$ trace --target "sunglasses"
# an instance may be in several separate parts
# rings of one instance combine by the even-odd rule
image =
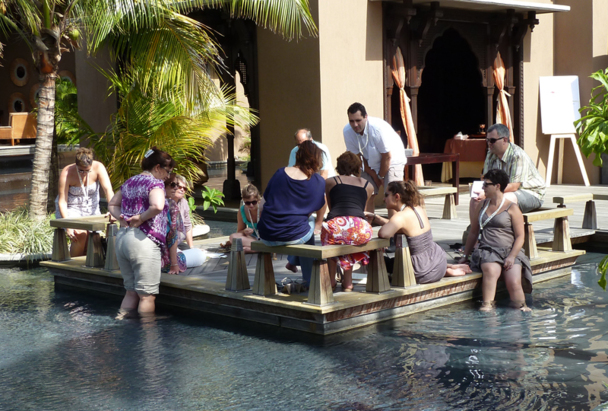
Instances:
[[[491,144],[495,144],[498,141],[504,138],[505,137],[500,137],[502,138],[487,138],[486,141]]]
[[[83,170],[79,168],[77,168],[78,172],[79,173],[83,174],[88,173],[90,173],[91,170],[90,169],[88,170]]]
[[[252,205],[254,206],[258,204],[258,201],[256,200],[252,201],[244,201],[244,204],[248,206]]]
[[[175,182],[171,182],[170,185],[172,188],[183,189],[181,190],[186,190],[187,187]]]
[[[484,188],[488,186],[494,186],[498,183],[490,183],[484,182],[483,185]]]

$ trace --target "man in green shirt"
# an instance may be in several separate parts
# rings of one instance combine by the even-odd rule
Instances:
[[[507,126],[500,124],[494,124],[488,130],[486,139],[489,149],[484,163],[483,176],[491,169],[501,169],[509,175],[509,182],[504,192],[504,198],[518,205],[523,213],[529,212],[542,207],[546,188],[544,179],[540,175],[532,160],[521,147],[509,142],[510,132]],[[471,222],[478,204],[486,198],[482,190],[477,197],[471,198],[469,210],[469,215]],[[463,244],[465,244],[470,228],[470,224],[463,234]]]
[[[494,124],[488,130],[487,139],[489,150],[484,163],[483,175],[493,169],[501,169],[509,175],[509,183],[505,189],[505,198],[517,204],[524,213],[540,208],[543,203],[546,188],[544,179],[540,175],[532,160],[521,147],[509,142],[510,131],[507,126],[500,124]],[[479,201],[484,199],[483,191],[480,196],[472,200]]]

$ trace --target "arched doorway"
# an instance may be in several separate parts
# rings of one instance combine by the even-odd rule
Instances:
[[[468,134],[477,133],[480,124],[485,123],[486,98],[484,94],[483,81],[478,60],[467,41],[455,29],[450,28],[434,41],[432,47],[426,55],[418,98],[418,136],[420,151],[430,153],[443,151],[446,140],[458,133]],[[425,179],[440,180],[441,174],[441,164],[424,165]]]

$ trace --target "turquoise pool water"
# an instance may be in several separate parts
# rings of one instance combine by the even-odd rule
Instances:
[[[601,255],[589,254],[575,268],[571,277],[538,285],[528,301],[534,312],[525,314],[500,304],[494,314],[479,313],[472,301],[438,309],[322,340],[306,335],[281,332],[258,326],[244,328],[226,321],[210,321],[204,316],[160,312],[154,320],[114,320],[118,304],[117,300],[55,290],[52,278],[44,268],[25,271],[0,269],[0,410],[435,410],[581,410],[592,409],[607,401],[608,327],[606,320],[608,294],[597,285],[596,267]]]

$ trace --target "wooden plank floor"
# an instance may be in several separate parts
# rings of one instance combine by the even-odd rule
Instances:
[[[448,259],[454,259],[458,257],[457,253],[450,249],[450,245],[461,242],[463,232],[469,223],[468,216],[469,199],[468,187],[462,186],[457,210],[458,218],[453,220],[442,220],[444,197],[430,198],[426,200],[426,206],[432,227],[434,240],[446,251]],[[557,205],[552,203],[553,196],[564,196],[583,193],[608,194],[608,186],[597,186],[587,187],[576,185],[554,185],[548,188],[543,207],[556,209]],[[202,268],[192,275],[213,281],[222,282],[226,281],[228,262],[228,253],[222,257],[208,259]],[[566,205],[574,210],[574,215],[569,218],[571,234],[574,242],[577,237],[591,236],[595,231],[581,228],[584,214],[585,202],[579,202]],[[537,244],[551,242],[553,238],[553,220],[547,220],[534,223]],[[277,259],[272,262],[275,272],[275,279],[279,282],[286,277],[295,280],[301,278],[301,272],[295,274],[285,268],[286,256],[277,254]],[[598,200],[596,204],[598,227],[608,229],[608,201]],[[219,253],[219,244],[227,241],[227,236],[197,242],[197,246],[206,249],[211,253]],[[257,254],[248,254],[246,258],[250,281],[252,285],[257,259]],[[365,268],[359,268],[353,275],[355,283],[361,286],[366,282]],[[236,209],[223,209],[223,214],[234,213],[236,222]],[[377,209],[378,214],[386,214],[386,209]],[[374,227],[376,233],[379,227]]]

